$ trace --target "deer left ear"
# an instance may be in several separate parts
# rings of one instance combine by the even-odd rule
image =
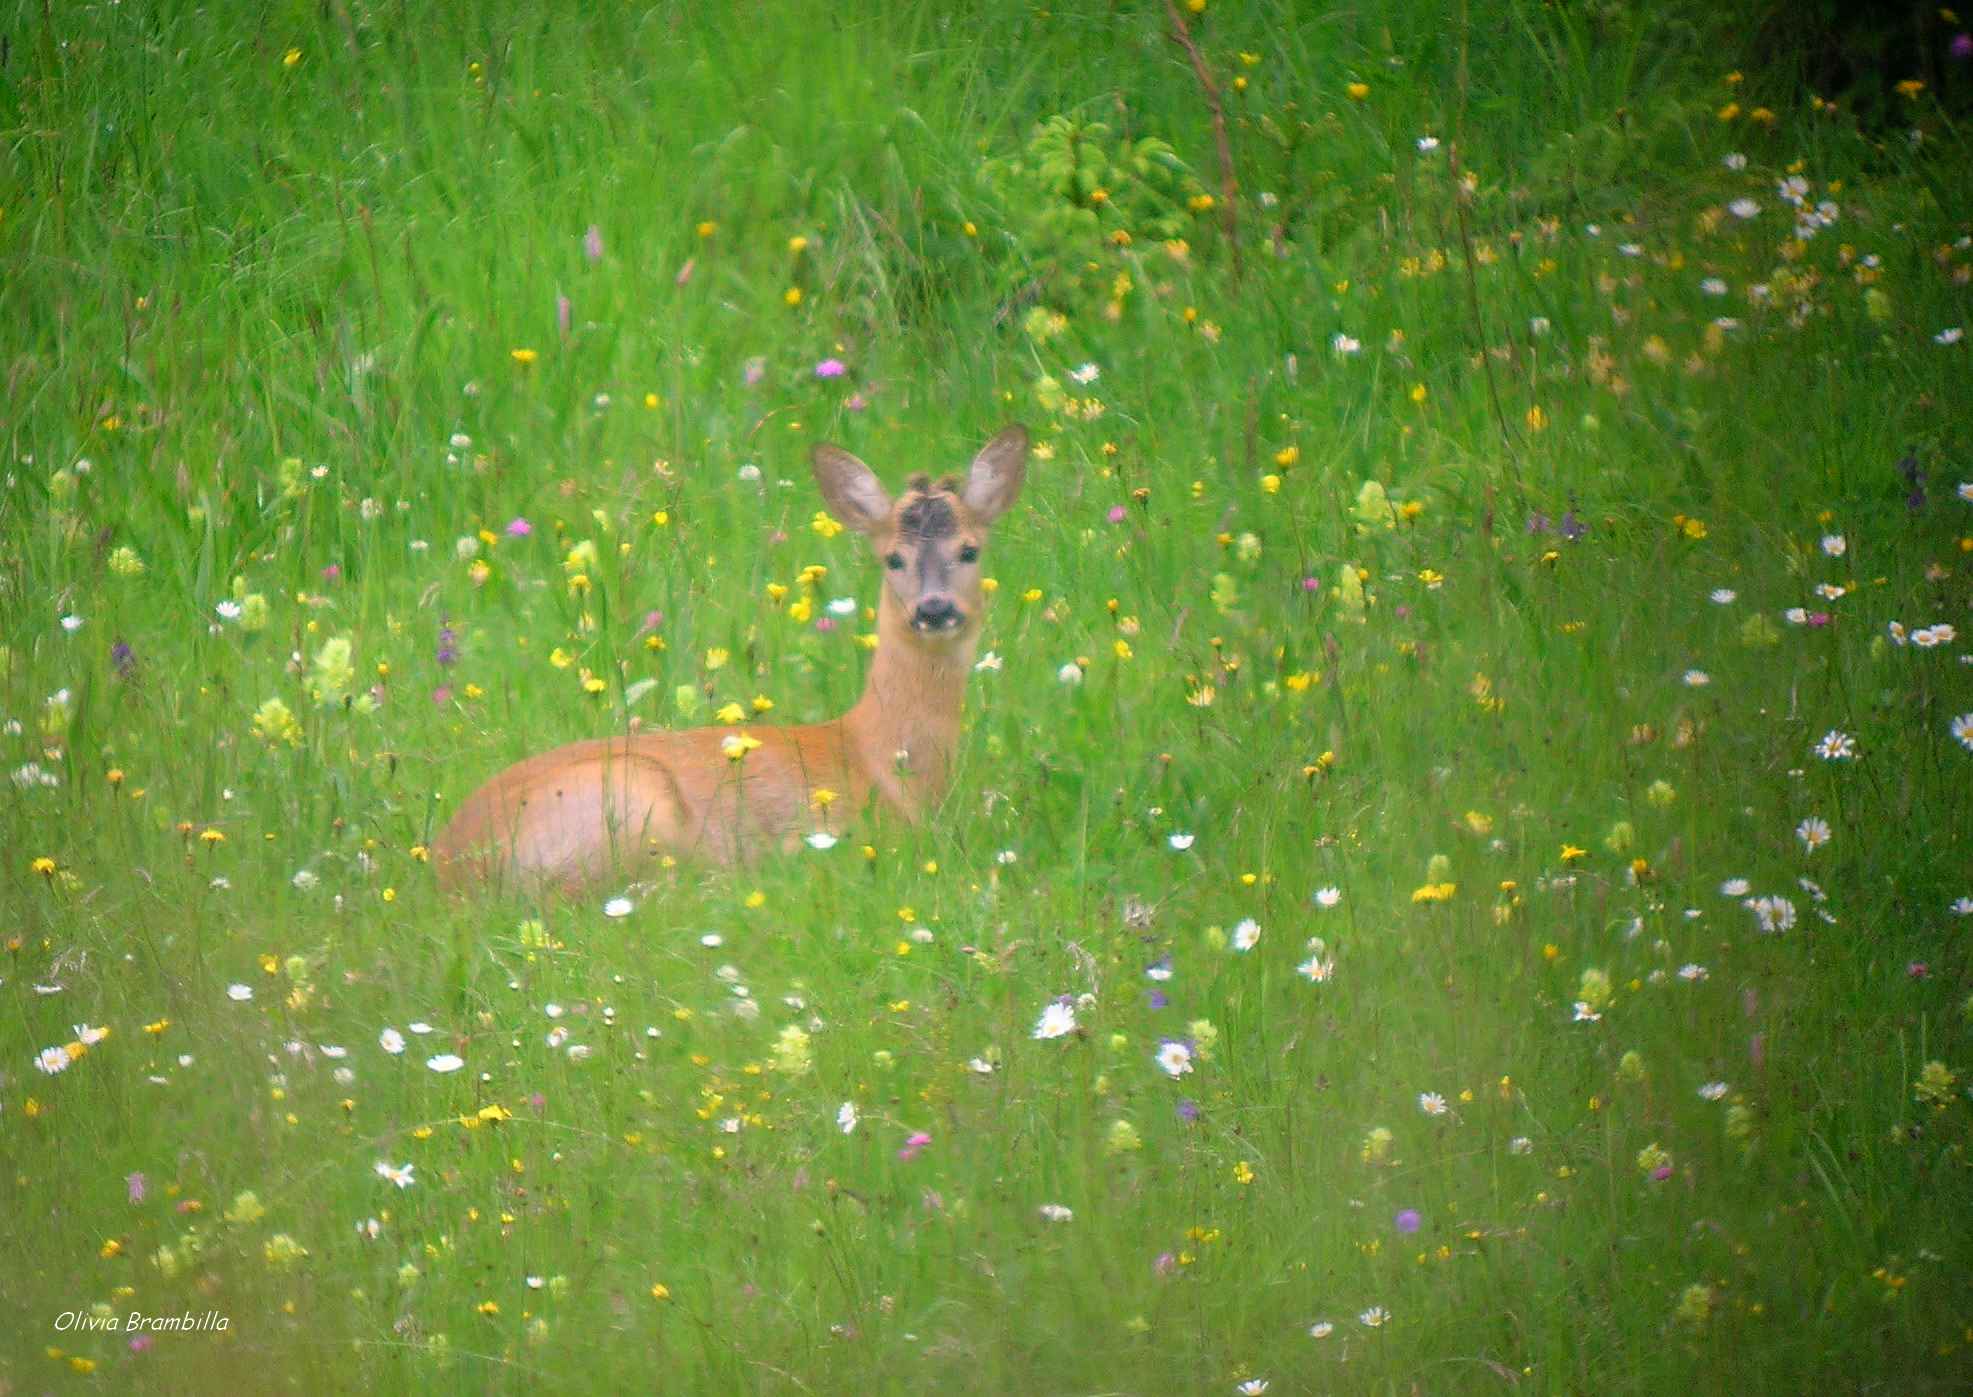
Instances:
[[[1016,424],[1005,428],[984,446],[972,462],[960,497],[982,524],[990,523],[1012,504],[1022,487],[1029,448],[1029,434],[1024,426]]]

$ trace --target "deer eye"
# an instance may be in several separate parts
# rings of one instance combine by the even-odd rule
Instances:
[[[970,564],[977,561],[979,554],[978,548],[970,544],[961,547],[958,554],[958,560],[963,564]]]
[[[891,570],[903,570],[905,562],[901,554],[897,552],[891,552],[886,559],[886,566]]]

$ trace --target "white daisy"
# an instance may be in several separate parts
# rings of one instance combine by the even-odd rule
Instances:
[[[1851,760],[1856,756],[1856,745],[1853,738],[1840,730],[1831,730],[1816,744],[1815,751],[1818,756],[1827,761]]]
[[[1154,1056],[1158,1066],[1170,1077],[1177,1078],[1194,1071],[1192,1050],[1184,1041],[1175,1039],[1165,1039]]]
[[[1031,1034],[1032,1038],[1039,1040],[1059,1038],[1072,1032],[1076,1026],[1075,1012],[1072,1004],[1063,1000],[1049,1002],[1042,1012]]]

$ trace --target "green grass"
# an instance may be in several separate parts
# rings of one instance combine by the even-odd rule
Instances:
[[[1220,187],[1207,109],[1160,5],[699,7],[17,6],[0,75],[0,720],[0,1236],[0,1389],[1220,1392],[1807,1389],[1812,1383],[1959,1391],[1973,1374],[1969,1161],[1973,753],[1950,725],[1973,708],[1967,357],[1966,149],[1922,93],[1887,138],[1734,61],[1739,36],[1703,13],[1501,3],[1451,22],[1421,6],[1213,5],[1190,22],[1229,99],[1245,275],[1195,192]],[[457,800],[506,762],[559,742],[771,699],[770,723],[829,717],[859,692],[867,618],[817,629],[831,598],[874,602],[876,565],[854,536],[818,533],[807,445],[835,439],[887,475],[952,468],[1010,419],[1044,444],[986,559],[996,581],[954,790],[923,829],[870,814],[841,845],[732,869],[648,864],[575,901],[447,899],[420,855]],[[1089,223],[1034,170],[1033,127],[1058,113],[1088,125],[1119,187]],[[225,1315],[223,1334],[57,1329],[90,1312]],[[1118,143],[1169,140],[1197,186],[1138,189]],[[1802,241],[1776,185],[1795,172],[1840,216]],[[1776,935],[1724,883],[1793,903]],[[1061,995],[1078,996],[1073,1034],[1030,1036]],[[1197,1054],[1177,1080],[1153,1056],[1175,1037]],[[567,554],[588,539],[590,591],[571,592]],[[1452,149],[1476,181],[1461,232]],[[1182,256],[1139,222],[1181,216]],[[294,740],[254,724],[279,699]]]

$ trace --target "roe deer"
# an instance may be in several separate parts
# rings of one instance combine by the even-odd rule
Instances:
[[[915,475],[895,502],[864,462],[831,444],[815,445],[810,460],[820,491],[837,518],[867,536],[884,567],[874,653],[862,698],[840,718],[804,726],[645,732],[572,743],[510,765],[467,798],[433,845],[441,883],[453,889],[473,880],[557,884],[571,892],[651,852],[689,853],[728,863],[762,847],[792,848],[806,832],[827,828],[831,803],[853,813],[877,798],[915,823],[945,791],[958,737],[963,693],[977,647],[983,593],[978,559],[989,525],[1012,504],[1023,482],[1030,438],[1024,426],[1002,429],[974,458],[964,481]]]

